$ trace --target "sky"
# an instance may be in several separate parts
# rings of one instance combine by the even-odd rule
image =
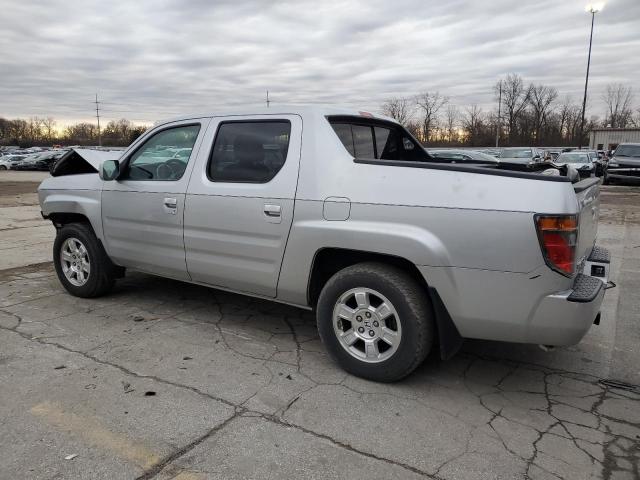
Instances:
[[[161,119],[193,112],[228,110],[240,105],[263,105],[267,89],[274,104],[329,104],[378,111],[385,98],[437,91],[449,97],[451,103],[462,107],[475,103],[488,110],[495,104],[494,85],[500,77],[512,72],[522,75],[526,82],[543,83],[557,87],[561,98],[569,94],[577,103],[582,100],[591,18],[584,8],[588,0],[313,0],[168,0],[150,1],[0,0],[0,117],[54,116],[61,124],[95,119],[95,96],[97,91],[103,120],[126,118],[139,123],[152,123]],[[604,115],[603,92],[608,82],[631,85],[636,93],[636,106],[640,106],[640,0],[609,0],[596,17],[590,78],[588,115]]]

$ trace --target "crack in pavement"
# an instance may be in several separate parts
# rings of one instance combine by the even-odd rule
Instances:
[[[235,409],[234,414],[218,425],[210,429],[208,432],[189,443],[177,449],[157,462],[157,463],[141,475],[135,478],[137,480],[149,480],[153,478],[163,471],[168,465],[186,454],[227,426],[230,423],[240,415],[241,410]]]
[[[156,376],[139,374],[123,366],[105,361],[81,351],[72,349],[54,342],[49,342],[40,338],[36,338],[12,328],[0,326],[0,330],[8,331],[18,335],[27,340],[58,348],[67,352],[80,355],[99,364],[115,368],[123,373],[137,378],[146,379],[188,390],[234,408],[235,413],[222,424],[215,427],[205,434],[186,445],[176,450],[159,462],[138,478],[142,480],[148,480],[155,477],[170,463],[181,457],[223,428],[239,415],[248,413],[280,425],[296,429],[319,438],[329,441],[337,446],[370,458],[374,458],[383,462],[404,468],[409,471],[420,474],[429,478],[436,478],[414,467],[361,450],[331,437],[283,420],[277,417],[259,412],[253,411],[243,406],[209,394],[194,387],[163,379]]]
[[[310,381],[311,385],[296,393],[287,405],[271,414],[258,412],[247,407],[246,403],[274,382],[274,373],[269,369],[268,381],[242,402],[236,403],[210,394],[195,387],[152,375],[141,374],[119,364],[101,359],[88,353],[96,348],[95,346],[85,351],[78,350],[50,341],[51,337],[38,337],[19,331],[24,321],[19,314],[4,309],[0,311],[16,319],[17,325],[0,328],[17,334],[30,341],[59,348],[70,353],[77,354],[97,363],[115,368],[125,374],[185,389],[234,408],[234,415],[202,436],[182,447],[178,448],[139,478],[151,479],[168,465],[180,458],[239,416],[255,416],[277,424],[296,429],[330,442],[337,446],[361,455],[388,463],[429,478],[442,478],[439,473],[448,465],[470,453],[470,443],[479,427],[470,425],[457,414],[437,408],[416,395],[405,395],[383,392],[364,392],[343,383],[350,377],[345,375],[339,383],[319,382],[303,372],[302,355],[305,350],[294,324],[287,314],[284,321],[288,328],[295,347],[296,360],[295,364],[272,359],[277,352],[292,352],[272,343],[276,351],[266,358],[251,355],[229,344],[225,335],[239,335],[232,331],[228,331],[221,326],[226,314],[224,304],[214,297],[214,304],[219,308],[219,318],[214,322],[199,322],[175,317],[209,307],[200,305],[171,314],[161,314],[160,320],[171,319],[184,324],[207,324],[215,326],[226,349],[240,356],[258,361],[266,367],[269,362],[296,367],[299,375]],[[538,463],[540,443],[546,438],[555,437],[567,440],[588,458],[593,466],[601,466],[606,479],[618,468],[615,462],[625,460],[636,466],[634,472],[638,476],[637,448],[633,443],[620,445],[620,438],[637,444],[638,440],[613,431],[607,425],[603,425],[603,419],[636,428],[640,428],[639,424],[608,415],[598,410],[608,398],[618,398],[614,392],[597,383],[600,379],[593,375],[569,371],[521,361],[506,361],[509,369],[491,384],[492,390],[487,393],[476,393],[470,385],[474,381],[470,376],[471,369],[479,361],[499,361],[505,363],[504,359],[483,355],[461,353],[469,359],[461,375],[464,387],[491,415],[487,425],[508,453],[526,463],[526,479],[530,476],[533,467],[557,475]],[[434,474],[405,463],[369,452],[329,435],[283,419],[291,408],[307,393],[320,386],[338,385],[359,395],[387,396],[413,401],[439,412],[462,421],[471,428],[467,435],[464,450],[439,464]],[[511,393],[521,393],[538,396],[544,399],[544,408],[528,408],[548,415],[552,421],[543,429],[519,421],[500,408],[494,408],[484,400],[491,395],[500,395],[506,402]],[[500,418],[533,430],[538,434],[532,445],[533,451],[531,455],[524,455],[511,447],[495,426],[495,421]],[[505,383],[522,368],[543,374],[543,392],[525,389],[510,390]],[[555,377],[584,383],[598,389],[597,393],[582,394],[550,392],[550,386],[559,387],[550,381]],[[596,417],[597,427],[558,416],[553,408],[560,404]],[[606,435],[604,442],[592,442],[576,435],[567,427],[573,425]],[[571,402],[571,398],[593,400],[590,408],[586,409]],[[599,458],[586,448],[588,444],[603,448],[604,459]],[[270,335],[268,343],[284,333],[261,329]],[[545,455],[571,466],[552,452],[544,451]],[[162,307],[167,301],[156,303],[150,310],[162,311]],[[252,314],[240,314],[235,308],[232,314],[245,317],[245,322],[251,318]],[[33,302],[46,297],[38,297],[20,303]],[[68,315],[63,314],[47,320],[48,322]],[[438,383],[434,379],[434,384],[447,388],[451,388]]]

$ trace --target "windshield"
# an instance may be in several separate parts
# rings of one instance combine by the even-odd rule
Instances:
[[[591,160],[588,154],[584,153],[563,153],[557,158],[556,163],[590,163]]]
[[[532,158],[532,153],[531,149],[505,149],[501,151],[499,158]]]
[[[617,157],[640,157],[640,145],[622,145],[617,148],[614,155]]]

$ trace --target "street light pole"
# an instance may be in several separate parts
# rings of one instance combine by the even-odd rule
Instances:
[[[579,134],[579,148],[581,150],[584,130],[585,115],[587,96],[589,74],[592,45],[593,31],[594,27],[595,13],[599,12],[603,8],[603,4],[589,4],[586,9],[587,12],[591,13],[592,17],[590,35],[588,55],[588,60],[586,73],[584,93]]]

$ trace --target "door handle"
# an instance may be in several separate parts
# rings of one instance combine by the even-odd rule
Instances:
[[[264,212],[266,216],[271,217],[280,217],[281,215],[281,207],[280,205],[270,204],[265,204],[264,207]]]
[[[164,198],[163,204],[164,206],[165,212],[172,215],[175,215],[177,211],[177,200],[176,198],[172,198],[166,197],[168,198]]]

